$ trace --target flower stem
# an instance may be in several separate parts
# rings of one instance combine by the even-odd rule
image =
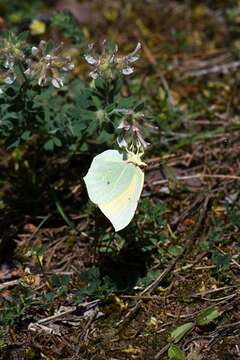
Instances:
[[[24,82],[27,83],[28,83],[28,78],[27,78],[25,73],[24,70],[23,66],[21,62],[18,62],[17,65],[18,68]]]

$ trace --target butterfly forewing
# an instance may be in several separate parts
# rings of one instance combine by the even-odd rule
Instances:
[[[108,150],[94,158],[88,173],[84,178],[91,201],[98,205],[107,218],[111,221],[117,231],[128,225],[134,215],[141,192],[143,187],[144,175],[141,169],[137,166],[124,160],[122,154],[115,150]]]
[[[114,150],[108,150],[95,157],[87,174],[84,179],[86,183],[89,196],[92,202],[99,204],[103,202],[109,201],[115,197],[120,193],[123,192],[127,184],[126,183],[125,175],[126,169],[126,164],[123,160],[123,156],[118,152]]]
[[[129,168],[126,172],[124,176],[128,179],[128,183],[124,191],[120,193],[110,201],[98,205],[104,214],[112,223],[116,231],[120,230],[127,226],[134,216],[141,193],[143,187],[144,175],[142,171],[133,164],[128,164]],[[130,166],[133,167],[134,173],[131,171]]]

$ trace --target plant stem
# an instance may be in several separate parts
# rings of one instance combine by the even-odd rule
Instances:
[[[40,255],[36,255],[37,260],[40,267],[42,273],[50,289],[52,289],[52,285],[51,282],[50,282],[48,277],[46,273],[42,264],[42,262],[39,256]]]

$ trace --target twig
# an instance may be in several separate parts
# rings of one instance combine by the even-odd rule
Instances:
[[[233,180],[240,181],[240,176],[231,175],[217,174],[206,174],[198,173],[200,174],[196,174],[184,176],[180,176],[176,177],[176,180],[186,180],[198,178],[202,179],[206,178],[207,179],[212,179],[210,178],[216,179],[229,180]],[[169,180],[167,179],[161,179],[163,180],[158,180],[153,182],[152,185],[156,185],[168,183]]]
[[[19,279],[15,280],[8,281],[4,283],[0,284],[0,291],[4,290],[5,289],[19,284],[21,280]]]
[[[167,344],[154,356],[154,360],[156,360],[160,359],[163,354],[169,349],[170,345],[171,344]]]
[[[41,319],[36,322],[38,324],[48,323],[53,320],[55,320],[59,318],[68,314],[70,314],[76,310],[76,306],[74,306],[62,312],[57,313],[51,316]]]
[[[229,72],[231,70],[238,69],[236,68],[240,67],[240,61],[234,61],[227,64],[216,65],[212,67],[188,72],[187,73],[183,75],[182,79],[188,78],[191,77],[199,77],[204,76],[210,74],[222,73],[225,74]]]
[[[144,295],[146,296],[136,295],[119,295],[119,298],[126,299],[135,299],[152,300],[163,300],[163,296],[154,296],[148,295],[150,296]]]
[[[61,334],[59,330],[59,328],[55,329],[38,323],[30,323],[28,327],[28,331],[29,330],[33,332],[44,332],[48,334],[52,334],[54,335],[61,336]]]
[[[203,296],[200,298],[203,300],[211,302],[220,302],[218,303],[225,302],[227,300],[229,300],[235,298],[237,295],[237,293],[233,293],[235,294],[231,294],[220,298],[210,299],[212,298],[207,298]]]
[[[199,292],[192,295],[194,297],[204,296],[207,295],[222,291],[223,291],[239,287],[236,285],[232,285],[230,286],[226,286],[215,289],[213,289],[207,290],[203,292]]]
[[[84,328],[79,338],[80,339],[85,339],[83,340],[87,341],[87,339],[90,327],[94,321],[97,317],[98,310],[96,308],[93,313],[90,317],[85,326],[84,327]]]
[[[70,314],[77,310],[77,306],[73,306],[68,309],[57,313],[53,315],[49,316],[45,318],[40,319],[35,323],[33,324],[38,324],[49,323],[49,322],[57,319],[68,314]],[[79,305],[79,307],[81,307],[89,309],[93,307],[98,304],[100,300],[95,300],[90,302],[84,303]]]

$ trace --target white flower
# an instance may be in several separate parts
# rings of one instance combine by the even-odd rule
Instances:
[[[122,148],[127,148],[128,145],[127,142],[124,137],[119,137],[121,136],[117,137],[117,142],[119,147]]]
[[[133,52],[132,52],[128,55],[124,57],[119,57],[117,60],[122,73],[122,74],[127,76],[128,75],[132,74],[134,71],[134,67],[129,64],[131,64],[137,61],[140,57],[139,53],[138,53],[141,48],[141,44],[142,43],[138,42],[136,47]]]
[[[99,62],[100,61],[96,59],[92,56],[88,54],[85,54],[84,56],[85,60],[89,63],[87,64],[93,65],[97,65]]]
[[[14,66],[14,59],[9,56],[5,61],[3,66],[4,66],[5,69],[10,69],[12,70]]]
[[[73,70],[75,66],[73,63],[69,63],[65,65],[62,67],[62,70],[66,72],[69,71]]]
[[[35,56],[39,53],[39,49],[37,47],[33,46],[31,50],[32,55]]]
[[[129,66],[125,67],[122,69],[122,74],[125,75],[129,75],[133,73],[134,72],[134,68]]]
[[[15,77],[14,73],[9,73],[8,75],[4,80],[5,83],[9,85],[13,84],[16,79],[16,75]]]
[[[128,55],[125,57],[128,62],[131,63],[135,62],[135,61],[139,60],[140,56],[139,53],[138,53],[141,48],[141,44],[142,43],[138,42],[136,47],[133,52]]]
[[[44,76],[40,76],[38,80],[38,85],[41,86],[41,87],[46,85],[47,83],[47,78]]]
[[[51,82],[54,87],[59,88],[63,86],[64,85],[63,82],[64,79],[62,78],[53,78]]]

